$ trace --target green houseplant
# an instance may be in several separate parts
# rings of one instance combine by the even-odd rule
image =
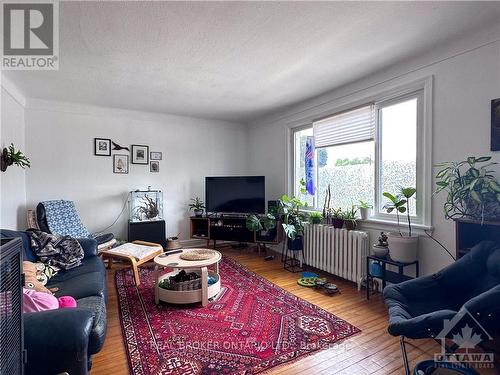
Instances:
[[[496,219],[500,219],[500,184],[498,180],[495,176],[495,172],[489,168],[496,162],[490,162],[491,157],[474,157],[470,156],[465,160],[457,162],[444,162],[436,165],[439,169],[436,175],[436,183],[437,187],[435,195],[443,191],[447,193],[446,200],[443,207],[444,214],[447,219],[459,218],[463,217],[475,220]]]
[[[199,197],[196,197],[191,199],[191,203],[189,205],[189,209],[193,211],[196,217],[201,217],[205,208],[205,204],[204,203]]]
[[[250,231],[258,232],[263,231],[268,231],[276,227],[276,217],[272,213],[268,213],[267,215],[261,216],[253,214],[247,216],[246,221],[246,228]]]
[[[319,212],[314,211],[314,212],[309,213],[309,222],[314,225],[315,224],[321,224],[323,221],[323,215]]]
[[[332,209],[328,209],[328,214],[332,224],[334,228],[338,228],[339,229],[343,227],[344,223],[344,216],[341,208],[336,209],[330,208]]]
[[[295,197],[288,197],[287,195],[283,195],[279,201],[280,209],[280,213],[283,219],[282,227],[288,239],[287,241],[287,245],[290,250],[303,250],[303,243],[304,225],[307,219],[307,214],[300,210],[308,205]]]
[[[370,215],[370,211],[373,207],[372,205],[362,200],[359,200],[358,208],[362,220],[367,220]]]
[[[18,166],[22,168],[30,167],[30,162],[29,158],[24,155],[20,150],[16,150],[14,145],[15,144],[11,143],[8,148],[4,148],[0,156],[0,169],[3,173],[10,166],[14,165]]]
[[[419,236],[412,234],[412,226],[409,206],[410,204],[410,200],[416,193],[416,189],[412,187],[408,187],[404,188],[401,188],[399,192],[394,195],[385,191],[382,195],[390,200],[384,207],[387,213],[395,212],[397,218],[398,232],[388,232],[388,239],[390,255],[393,260],[405,263],[413,262],[417,258],[418,240]],[[400,214],[406,214],[408,226],[408,232],[401,231]]]
[[[348,230],[352,230],[356,229],[357,223],[357,218],[356,216],[357,212],[357,208],[353,205],[350,209],[346,209],[343,213],[343,217],[346,229]]]

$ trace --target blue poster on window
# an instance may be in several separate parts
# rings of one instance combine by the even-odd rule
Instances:
[[[315,175],[315,156],[314,137],[308,136],[306,140],[305,157],[305,187],[308,194],[314,195],[315,191],[315,183],[314,179]]]

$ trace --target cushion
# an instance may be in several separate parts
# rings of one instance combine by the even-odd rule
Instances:
[[[75,298],[76,299],[92,296],[100,296],[105,297],[105,279],[101,272],[91,272],[82,274],[69,278],[63,282],[59,282],[51,280],[47,286],[51,288],[55,287],[59,289],[55,293],[56,297],[67,295]]]
[[[67,235],[76,238],[86,238],[91,237],[90,233],[82,223],[74,205],[73,201],[57,200],[50,201],[43,201],[42,203],[45,209],[46,220],[51,233],[59,235]]]
[[[34,262],[38,261],[38,257],[36,255],[31,249],[30,240],[26,232],[20,231],[16,231],[5,229],[1,229],[0,234],[2,238],[16,238],[18,237],[22,239],[23,245],[23,259],[27,261]]]

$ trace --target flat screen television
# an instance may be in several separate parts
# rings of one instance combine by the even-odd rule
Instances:
[[[234,177],[206,177],[205,185],[206,193],[205,200],[207,212],[226,213],[265,213],[265,176],[236,176]]]

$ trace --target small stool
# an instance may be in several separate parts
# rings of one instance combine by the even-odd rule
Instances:
[[[127,243],[112,249],[100,251],[103,260],[108,260],[107,268],[110,269],[112,268],[113,259],[129,262],[132,268],[136,286],[140,286],[140,281],[138,269],[138,266],[150,261],[163,252],[163,247],[159,244],[142,241],[134,241],[131,243]]]

